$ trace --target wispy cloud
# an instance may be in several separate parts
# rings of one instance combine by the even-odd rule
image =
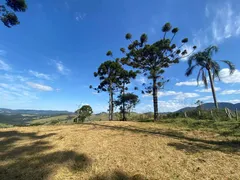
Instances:
[[[9,102],[10,101],[14,101],[18,103],[26,101],[30,101],[39,98],[34,94],[36,93],[31,92],[29,87],[28,89],[28,87],[21,84],[18,84],[14,83],[10,84],[0,83],[0,93],[4,99],[1,100]]]
[[[65,0],[64,4],[67,10],[71,9],[70,8],[70,6],[68,2],[66,1]]]
[[[156,29],[154,27],[150,27],[149,30],[151,34],[156,34]]]
[[[211,93],[212,92],[211,88],[209,88],[207,89],[195,90],[197,92],[207,93]],[[215,91],[220,91],[221,89],[222,88],[216,87],[215,86]]]
[[[75,13],[75,19],[76,21],[80,21],[85,19],[87,14],[86,13],[76,12]]]
[[[1,49],[0,52],[1,57],[2,56],[5,56],[7,53],[7,51]]]
[[[234,9],[234,8],[230,2],[220,3],[219,4],[214,2],[214,3],[206,5],[205,10],[206,22],[210,22],[206,25],[206,27],[199,30],[198,31],[193,33],[194,38],[193,39],[193,44],[197,46],[199,50],[203,48],[204,48],[210,44],[219,44],[232,37],[238,37],[240,34],[240,14],[238,10],[239,9]]]
[[[24,82],[28,80],[28,78],[20,75],[15,75],[7,73],[1,75],[0,73],[0,79],[3,80],[11,82],[18,81]]]
[[[49,86],[36,83],[31,82],[27,82],[27,85],[35,89],[42,91],[53,91],[53,88]]]
[[[11,69],[10,65],[9,65],[2,60],[0,60],[0,70],[8,71],[11,70]]]
[[[70,73],[70,69],[69,69],[63,65],[62,61],[52,60],[54,64],[57,69],[58,72],[63,75],[66,75]]]
[[[231,37],[240,35],[240,15],[238,11],[234,11],[231,4],[229,3],[223,3],[222,2],[221,7],[212,7],[214,14],[213,21],[211,26],[212,30],[212,34],[214,39],[216,42],[220,42],[223,41],[223,40]]]
[[[205,16],[208,18],[210,14],[209,10],[208,5],[206,5],[205,10]]]
[[[37,72],[35,71],[29,70],[29,73],[34,76],[38,78],[47,79],[45,80],[50,80],[50,78],[51,80],[50,75],[42,73]]]
[[[240,89],[238,90],[225,90],[220,93],[220,94],[225,95],[236,94],[240,94]]]

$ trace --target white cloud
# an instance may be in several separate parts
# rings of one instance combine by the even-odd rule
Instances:
[[[27,86],[28,85],[33,88],[36,89],[40,90],[41,91],[53,91],[53,88],[49,86],[44,85],[31,82],[27,82]]]
[[[229,100],[225,102],[228,102],[234,104],[240,103],[240,99],[235,99],[233,100]]]
[[[190,80],[192,81],[187,81],[179,82],[174,85],[178,86],[198,86],[198,84],[196,80]],[[199,85],[202,86],[203,84],[203,82],[199,81]]]
[[[199,97],[199,94],[195,93],[187,93],[183,92],[167,91],[159,91],[158,94],[159,99],[160,97],[173,96],[174,96],[174,99],[178,100],[182,100],[186,99],[191,98]],[[152,94],[144,94],[143,97],[148,97],[152,96]]]
[[[196,105],[188,103],[177,100],[169,100],[167,101],[159,101],[159,112],[173,112],[181,109],[187,107],[193,107]]]
[[[238,90],[225,90],[221,92],[222,95],[226,95],[235,94],[240,94],[240,89]]]
[[[69,74],[70,70],[64,66],[62,62],[60,61],[52,60],[58,71],[60,73],[63,75],[65,75]]]
[[[153,110],[153,104],[151,104],[141,103],[137,105],[136,110],[136,111],[141,113],[152,112]]]
[[[198,98],[198,100],[205,101],[209,100],[213,98],[212,96],[204,96],[206,97]]]
[[[85,13],[75,12],[75,17],[76,21],[84,20],[87,14]]]
[[[235,72],[231,75],[229,75],[229,69],[225,68],[220,71],[220,75],[221,81],[227,84],[232,83],[240,83],[240,72],[239,70],[235,70]]]
[[[38,78],[47,79],[45,80],[50,80],[51,79],[49,75],[41,73],[35,71],[29,70],[29,73]]]
[[[0,70],[8,71],[11,70],[11,69],[10,65],[9,65],[2,60],[0,60]]]
[[[207,89],[195,90],[197,92],[207,93],[211,93],[212,92],[211,88],[209,88]],[[220,91],[221,89],[222,88],[216,87],[215,86],[215,91]]]
[[[147,82],[147,78],[144,76],[137,76],[136,80],[139,84],[140,82],[140,85],[148,83]]]

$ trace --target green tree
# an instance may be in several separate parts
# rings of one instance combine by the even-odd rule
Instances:
[[[6,4],[4,5],[0,5],[0,18],[4,25],[9,28],[20,23],[17,16],[16,16],[15,12],[25,12],[27,8],[27,4],[26,4],[25,0],[6,0]],[[9,7],[8,9],[6,8]]]
[[[214,82],[215,78],[218,78],[220,81],[220,77],[219,74],[221,69],[218,61],[212,59],[214,53],[218,52],[218,47],[216,46],[210,46],[204,50],[200,52],[198,52],[190,56],[188,60],[188,64],[189,66],[185,74],[186,76],[190,76],[194,70],[195,68],[199,67],[198,75],[197,77],[197,81],[199,84],[199,80],[201,76],[201,79],[204,84],[205,88],[208,88],[208,84],[207,75],[208,75],[211,87],[213,97],[215,105],[215,106],[218,110],[218,105],[216,95],[214,86]],[[228,65],[230,71],[229,72],[231,76],[235,70],[235,66],[230,61],[226,60],[220,60],[219,62],[222,62]]]
[[[87,105],[85,105],[83,106],[75,112],[77,115],[74,119],[74,122],[79,122],[79,120],[82,122],[84,122],[86,118],[91,116],[93,112],[91,106]]]
[[[199,100],[198,100],[194,103],[199,107],[197,108],[202,109],[202,107],[203,101]]]
[[[130,112],[140,101],[137,95],[136,95],[132,93],[128,93],[124,94],[120,94],[117,98],[117,100],[115,100],[115,106],[118,106],[120,111],[121,114],[122,112],[122,120],[125,121],[127,120],[126,116],[126,112],[127,112],[131,113]]]
[[[127,51],[123,48],[119,49],[125,54],[125,58],[121,58],[121,62],[134,68],[140,69],[145,76],[152,80],[152,84],[145,85],[145,89],[142,93],[152,93],[153,97],[154,113],[154,120],[158,120],[158,90],[164,87],[164,84],[169,80],[164,80],[163,74],[168,67],[173,64],[178,63],[180,58],[186,57],[188,53],[187,50],[183,50],[184,44],[188,42],[188,38],[184,38],[181,45],[177,47],[177,45],[173,43],[173,41],[178,31],[178,28],[172,28],[171,23],[167,23],[162,27],[163,37],[159,40],[151,44],[148,44],[148,38],[146,34],[141,34],[140,40],[136,40],[132,41],[132,35],[128,33],[125,38],[131,42],[129,46]],[[172,35],[170,37],[166,37],[171,30]],[[197,47],[195,46],[192,48],[194,49]]]
[[[131,79],[135,79],[137,75],[138,71],[134,71],[132,70],[128,71],[126,70],[122,67],[119,72],[118,79],[118,81],[117,86],[119,90],[120,88],[120,92],[121,96],[124,96],[126,91],[128,90],[127,84],[130,84],[131,80]],[[126,119],[126,114],[125,101],[125,97],[122,102],[122,109],[121,114],[122,112],[122,120],[125,121]],[[116,60],[115,61],[120,63],[119,58],[114,58],[112,53],[113,52],[109,51],[107,53],[107,56],[111,56],[111,57]],[[134,89],[136,90],[136,86]]]
[[[114,101],[113,97],[114,93],[117,89],[119,84],[120,83],[119,78],[120,75],[123,70],[122,66],[117,61],[112,61],[110,60],[106,61],[100,65],[97,72],[94,72],[94,76],[99,78],[100,82],[99,86],[93,89],[99,93],[102,92],[108,92],[109,94],[109,110],[108,108],[109,114],[109,120],[113,120],[114,105]],[[92,85],[89,87],[92,88]]]

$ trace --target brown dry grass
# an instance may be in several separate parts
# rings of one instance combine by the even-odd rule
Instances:
[[[176,129],[166,125],[150,123],[124,122],[100,122],[89,124],[48,126],[24,127],[0,129],[0,180],[12,180],[16,179],[29,180],[47,179],[51,180],[60,179],[65,180],[69,179],[114,180],[171,179],[240,179],[240,140],[236,138],[222,137],[212,133],[200,131],[186,131],[183,129]]]

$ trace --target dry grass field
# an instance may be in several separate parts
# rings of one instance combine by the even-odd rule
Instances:
[[[224,137],[214,133],[202,131],[181,129],[162,124],[131,122],[98,122],[86,124],[25,127],[4,128],[0,130],[0,180],[12,180],[16,179],[27,180],[36,180],[40,179],[57,180],[79,179],[102,180],[137,180],[148,179],[152,180],[157,179],[205,179],[240,179],[240,140],[236,137]]]

